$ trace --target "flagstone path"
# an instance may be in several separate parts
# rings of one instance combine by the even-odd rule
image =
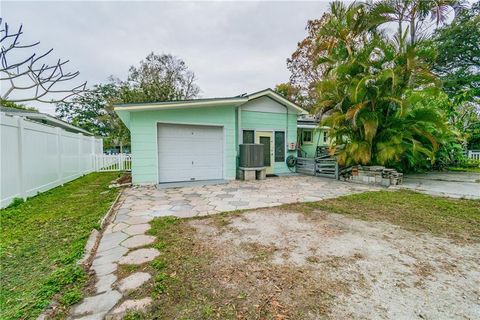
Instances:
[[[143,272],[136,272],[122,279],[117,278],[118,265],[142,264],[151,261],[161,254],[156,248],[144,248],[155,241],[155,237],[145,234],[150,228],[149,222],[156,217],[173,216],[184,218],[207,215],[228,211],[276,206],[289,203],[317,201],[349,194],[375,190],[380,188],[364,185],[348,183],[324,178],[300,176],[268,178],[262,181],[233,181],[223,184],[163,189],[158,189],[154,186],[133,187],[124,191],[119,201],[120,205],[111,223],[106,227],[97,250],[91,267],[96,275],[95,294],[85,298],[71,310],[71,319],[99,319],[119,317],[128,310],[146,308],[152,300],[147,297],[142,299],[122,301],[123,293],[139,288],[151,278],[150,274]]]

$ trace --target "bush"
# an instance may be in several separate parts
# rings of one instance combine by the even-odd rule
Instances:
[[[480,168],[480,160],[471,159],[463,158],[458,164],[459,167],[470,168]]]
[[[19,197],[15,197],[12,201],[8,207],[8,208],[12,208],[16,207],[25,202],[25,200],[24,199]]]

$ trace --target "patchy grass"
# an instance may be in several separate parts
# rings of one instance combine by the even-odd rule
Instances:
[[[451,171],[468,172],[480,173],[480,167],[452,167],[448,168],[448,170]]]
[[[118,177],[118,173],[92,173],[59,187],[55,188],[31,198],[24,202],[0,211],[1,224],[0,245],[1,286],[0,293],[0,319],[31,319],[39,315],[44,308],[48,306],[54,295],[58,294],[58,300],[64,307],[78,302],[82,297],[82,288],[87,279],[85,271],[76,265],[76,261],[82,256],[85,244],[92,229],[98,227],[99,220],[107,211],[120,189],[109,189],[108,185],[114,179]]]
[[[236,262],[231,261],[231,248],[222,248],[207,240],[198,238],[197,232],[189,221],[196,220],[207,220],[206,225],[212,226],[221,234],[223,229],[229,229],[230,219],[239,216],[241,212],[234,212],[231,217],[227,214],[191,219],[180,219],[169,217],[155,219],[152,223],[152,228],[149,233],[156,236],[158,240],[154,247],[161,245],[161,255],[149,264],[150,271],[153,275],[152,285],[144,286],[136,295],[140,297],[150,294],[154,302],[148,313],[130,313],[127,319],[298,319],[305,318],[305,313],[327,315],[333,295],[327,292],[331,289],[341,293],[349,289],[345,283],[334,281],[325,276],[313,277],[309,267],[276,264],[272,262],[273,255],[277,248],[272,245],[264,245],[253,243],[242,243],[234,249],[246,258]]]
[[[405,190],[392,192],[388,191],[370,192],[354,195],[350,195],[324,201],[308,203],[302,203],[284,206],[283,208],[308,213],[318,210],[343,214],[364,220],[385,221],[398,225],[408,230],[422,232],[429,232],[435,235],[446,237],[460,241],[480,241],[480,201],[476,200],[453,199],[430,196]]]
[[[153,220],[149,233],[157,237],[157,241],[152,246],[158,248],[161,253],[157,259],[140,267],[152,274],[152,281],[136,291],[129,294],[129,298],[140,298],[150,295],[154,302],[146,313],[131,312],[125,319],[295,319],[330,318],[334,302],[339,296],[350,295],[353,284],[359,289],[368,287],[368,282],[363,274],[353,275],[349,270],[349,278],[332,276],[338,270],[346,270],[355,263],[368,258],[361,253],[355,253],[351,256],[320,256],[313,251],[306,259],[306,264],[278,263],[278,257],[290,254],[287,248],[277,248],[276,243],[266,244],[248,241],[248,236],[240,234],[232,222],[244,219],[244,211],[190,219],[166,217]],[[415,231],[426,231],[460,240],[470,241],[479,238],[480,202],[476,201],[436,198],[408,191],[389,192],[381,191],[343,197],[320,202],[286,205],[277,210],[288,209],[289,214],[302,213],[308,218],[325,219],[330,211],[366,220],[387,221]],[[433,270],[427,263],[415,265],[415,274],[427,280]],[[216,237],[227,237],[220,241],[212,241]]]

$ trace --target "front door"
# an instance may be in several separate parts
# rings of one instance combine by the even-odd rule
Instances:
[[[255,138],[255,143],[264,145],[264,165],[266,168],[266,173],[268,174],[272,174],[273,172],[273,157],[274,153],[273,144],[273,136],[272,132],[266,131],[256,131]]]

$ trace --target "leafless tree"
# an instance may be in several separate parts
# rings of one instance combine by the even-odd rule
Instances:
[[[70,86],[70,81],[78,76],[80,72],[68,72],[64,71],[65,65],[70,61],[58,59],[55,64],[48,64],[44,62],[46,57],[54,50],[52,49],[42,53],[32,52],[40,43],[23,44],[19,41],[23,33],[22,26],[12,32],[9,28],[9,25],[0,18],[0,59],[1,63],[0,70],[1,100],[5,100],[13,102],[37,101],[50,103],[60,102],[74,95],[82,93],[86,87],[86,82],[73,87]],[[21,50],[30,51],[25,57],[21,57]]]

